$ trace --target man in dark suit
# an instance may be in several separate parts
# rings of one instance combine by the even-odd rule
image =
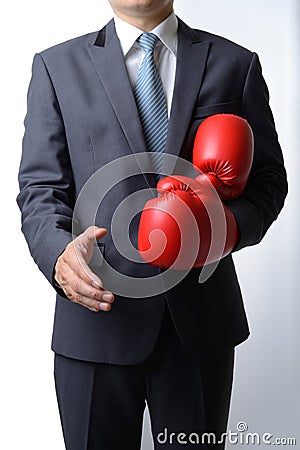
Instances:
[[[181,448],[186,439],[185,448],[206,447],[196,443],[195,433],[212,432],[219,438],[226,429],[230,402],[235,346],[247,339],[249,332],[240,290],[231,254],[225,257],[205,283],[198,284],[199,269],[193,269],[177,284],[165,292],[141,298],[131,298],[109,284],[105,266],[93,270],[88,265],[96,242],[105,260],[118,272],[130,278],[148,279],[161,273],[158,268],[130,260],[116,250],[110,231],[113,214],[122,201],[137,191],[156,187],[155,176],[137,171],[113,186],[102,201],[94,222],[82,217],[75,240],[72,231],[72,218],[76,201],[84,185],[97,170],[122,157],[148,151],[133,91],[144,54],[137,41],[142,32],[150,32],[159,38],[155,48],[155,59],[165,94],[168,118],[168,133],[164,152],[191,161],[193,142],[198,125],[208,116],[220,113],[233,113],[246,119],[252,127],[255,143],[254,160],[248,184],[240,197],[227,203],[239,226],[239,239],[235,251],[259,243],[282,208],[288,190],[282,155],[268,101],[268,92],[257,55],[221,37],[190,28],[173,14],[173,0],[109,0],[116,16],[102,30],[65,42],[35,55],[29,91],[22,159],[19,173],[20,187],[18,203],[22,211],[22,227],[33,258],[57,292],[52,348],[55,353],[55,383],[66,448],[70,450],[122,449],[137,450],[140,446],[143,413],[146,400],[149,407],[155,448]],[[130,241],[137,246],[138,215],[129,226]],[[210,443],[211,448],[224,448],[224,439],[219,443]]]

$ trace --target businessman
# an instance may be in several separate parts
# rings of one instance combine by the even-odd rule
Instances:
[[[247,185],[239,198],[225,202],[238,227],[238,240],[233,251],[259,243],[282,209],[287,191],[286,172],[258,56],[246,49],[221,37],[189,27],[173,14],[173,0],[109,0],[115,16],[103,29],[55,46],[35,55],[32,69],[19,178],[20,188],[18,203],[22,212],[22,228],[34,260],[57,292],[52,348],[55,353],[55,384],[65,444],[68,450],[136,450],[140,448],[143,414],[146,401],[149,407],[154,447],[171,449],[188,448],[226,448],[221,436],[226,431],[232,384],[235,346],[247,339],[249,331],[240,290],[231,254],[223,258],[205,283],[198,283],[200,269],[194,268],[177,284],[164,292],[139,298],[123,294],[104,284],[106,268],[95,270],[89,265],[95,246],[114,270],[129,277],[147,279],[160,274],[160,269],[146,263],[131,260],[117,250],[110,231],[113,215],[123,200],[142,189],[155,188],[157,180],[154,174],[138,172],[115,184],[102,201],[94,222],[84,223],[75,238],[72,232],[72,219],[76,201],[84,185],[98,169],[125,156],[158,150],[161,155],[174,155],[191,162],[193,145],[198,126],[206,117],[221,113],[235,114],[247,120],[253,131],[255,146],[253,164]],[[148,51],[152,54],[157,85],[156,108],[159,99],[162,135],[152,148],[151,133],[142,110],[143,95],[138,93],[139,77]],[[129,226],[130,240],[137,247],[138,214]],[[199,437],[205,431],[214,433],[220,442],[202,443]]]

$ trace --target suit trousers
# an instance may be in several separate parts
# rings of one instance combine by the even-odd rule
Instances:
[[[225,449],[225,443],[218,444],[211,440],[209,446],[202,439],[202,432],[216,433],[216,441],[220,439],[221,434],[226,431],[229,411],[234,365],[234,347],[219,355],[205,359],[198,359],[189,354],[181,343],[167,307],[166,307],[160,333],[154,349],[147,359],[137,365],[120,365],[82,361],[55,354],[54,374],[56,391],[66,450],[140,450],[144,409],[147,402],[149,409],[154,448],[159,449]]]

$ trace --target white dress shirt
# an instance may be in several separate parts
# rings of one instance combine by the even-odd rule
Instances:
[[[157,26],[150,32],[160,37],[156,45],[154,53],[155,60],[162,82],[167,103],[168,115],[170,115],[175,79],[177,55],[177,36],[178,22],[174,11],[170,16]],[[114,18],[116,30],[124,56],[125,63],[132,88],[134,91],[140,66],[145,54],[144,50],[140,47],[136,41],[143,31],[136,27],[126,22],[115,16]]]

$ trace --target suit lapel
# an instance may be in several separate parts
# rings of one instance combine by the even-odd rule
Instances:
[[[134,97],[128,76],[121,47],[115,29],[114,23],[112,19],[104,29],[99,32],[95,43],[89,46],[88,49],[90,56],[110,101],[124,133],[133,152],[146,152],[144,137]]]
[[[200,41],[199,36],[179,19],[178,28],[178,39],[177,62],[175,82],[166,148],[166,153],[171,155],[178,156],[182,147],[186,133],[188,129],[195,104],[197,96],[201,87],[203,77],[210,46],[210,41]],[[163,173],[168,174],[172,174],[176,160],[172,158],[172,160],[166,159],[163,165]]]

